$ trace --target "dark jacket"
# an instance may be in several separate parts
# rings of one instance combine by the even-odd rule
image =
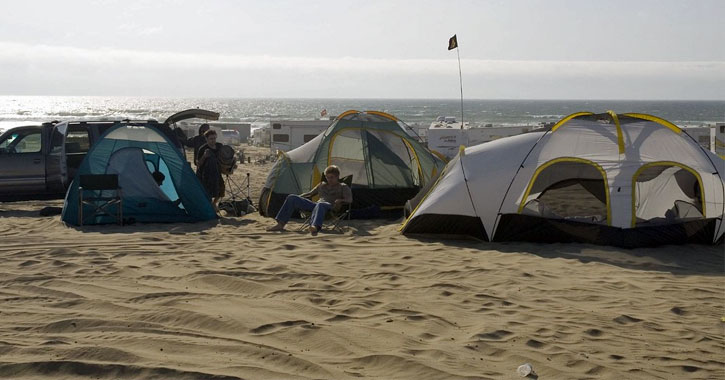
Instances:
[[[189,147],[193,149],[193,160],[195,165],[199,164],[198,163],[198,157],[199,149],[206,144],[206,139],[203,135],[198,135],[188,139],[182,139],[181,142],[184,146]]]
[[[224,196],[225,192],[225,188],[220,168],[220,163],[218,157],[222,144],[217,142],[214,148],[209,147],[207,143],[203,145],[198,149],[198,156],[199,162],[197,168],[197,176],[210,197],[215,198]],[[210,151],[210,155],[206,159],[202,159],[206,151]]]

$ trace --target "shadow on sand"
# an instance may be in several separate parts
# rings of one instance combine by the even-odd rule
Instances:
[[[508,253],[526,253],[545,258],[556,258],[575,259],[582,263],[597,262],[635,270],[670,272],[676,275],[700,275],[721,276],[725,275],[725,248],[723,244],[715,245],[703,245],[695,244],[662,246],[646,248],[627,249],[608,246],[574,243],[542,243],[520,242],[486,242],[475,240],[461,240],[439,239],[416,236],[409,236],[410,239],[417,240],[424,243],[438,243],[457,248],[467,248],[479,250],[493,250]]]
[[[45,217],[51,217],[62,214],[62,207],[48,206],[40,208],[28,210],[26,209],[16,209],[0,210],[0,217],[11,217],[26,218],[30,217],[34,218]]]
[[[370,231],[381,225],[380,221],[372,220],[356,220],[352,221],[345,221],[343,225],[343,231],[350,231],[353,235],[358,236],[363,236],[365,237],[374,235]]]
[[[170,234],[182,234],[203,232],[211,229],[219,225],[226,225],[236,227],[242,227],[256,222],[254,220],[237,218],[220,217],[220,219],[201,222],[191,223],[139,223],[127,224],[122,226],[115,224],[92,225],[76,226],[68,225],[68,227],[80,232],[92,232],[106,234],[123,234],[138,233],[161,232],[167,232]]]
[[[80,232],[89,233],[114,234],[149,233],[150,232],[167,232],[171,234],[184,234],[189,233],[202,232],[213,228],[220,223],[218,220],[213,220],[209,221],[192,223],[137,223],[121,225],[114,224],[92,225],[77,226],[67,225],[67,227]]]

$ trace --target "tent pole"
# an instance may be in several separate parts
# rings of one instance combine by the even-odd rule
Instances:
[[[462,130],[464,126],[463,111],[463,97],[462,76],[461,69],[460,56],[460,52],[459,54],[460,47],[457,46],[456,50],[458,59],[459,73],[460,92],[461,100],[461,128]]]

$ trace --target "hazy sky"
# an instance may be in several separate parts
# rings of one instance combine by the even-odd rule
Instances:
[[[447,51],[448,37],[458,34],[465,97],[483,99],[725,99],[725,0],[596,0],[486,1],[427,0],[237,1],[189,0],[120,1],[47,1],[21,0],[4,3],[0,18],[0,95],[132,95],[244,97],[377,98],[458,98],[459,80],[456,51]]]

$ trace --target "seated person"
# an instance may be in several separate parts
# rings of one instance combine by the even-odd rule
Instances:
[[[267,229],[269,231],[281,231],[289,220],[292,214],[297,210],[312,211],[311,224],[308,231],[314,236],[319,232],[323,223],[326,212],[334,207],[338,208],[343,204],[348,203],[352,203],[352,193],[350,187],[339,181],[340,171],[337,166],[331,165],[325,169],[324,173],[327,183],[322,182],[306,193],[299,195],[288,195],[276,217],[277,224]],[[319,201],[316,203],[306,198],[319,194]]]

